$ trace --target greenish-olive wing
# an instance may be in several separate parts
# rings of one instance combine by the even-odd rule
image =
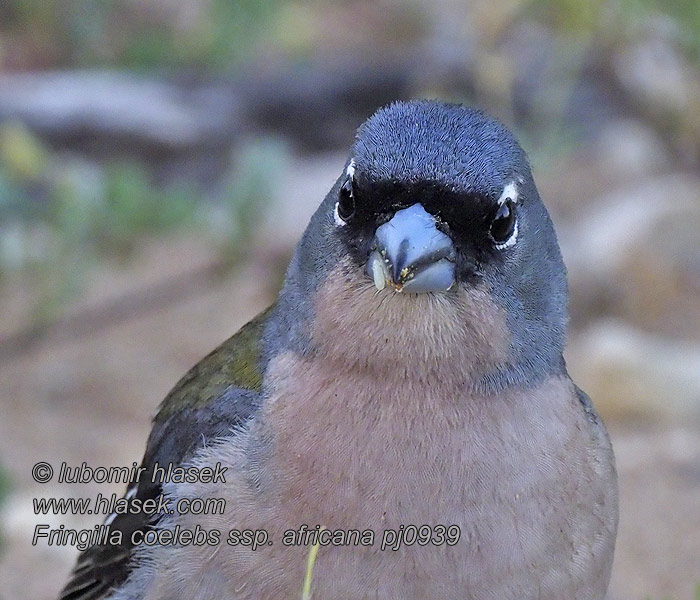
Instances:
[[[262,332],[272,306],[244,326],[234,335],[201,360],[179,381],[162,402],[155,417],[141,466],[146,469],[137,482],[129,483],[125,497],[130,502],[158,497],[162,492],[159,481],[152,482],[152,475],[155,464],[165,468],[171,463],[176,466],[190,458],[198,448],[216,437],[228,434],[247,420],[255,409],[262,384],[262,368],[260,362]],[[121,545],[106,544],[92,546],[81,553],[70,580],[61,592],[60,600],[97,600],[104,597],[126,580],[132,567],[131,560],[133,546],[131,539],[135,532],[149,530],[157,521],[151,516],[138,512],[134,514],[110,515],[104,523],[113,531],[120,530],[122,539]]]

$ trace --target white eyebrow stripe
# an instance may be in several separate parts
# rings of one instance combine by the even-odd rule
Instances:
[[[501,194],[497,202],[500,206],[506,199],[510,199],[512,202],[517,203],[519,194],[515,182],[512,181],[505,185]]]
[[[355,164],[354,159],[351,159],[349,164],[346,170],[346,175],[351,178],[354,178],[355,166]]]

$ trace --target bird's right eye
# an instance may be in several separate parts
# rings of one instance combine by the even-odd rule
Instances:
[[[499,207],[490,227],[490,232],[491,236],[495,242],[497,248],[502,249],[514,244],[517,236],[517,222],[514,202],[508,197]]]
[[[342,222],[346,222],[351,219],[355,212],[355,201],[352,184],[352,180],[349,176],[339,190],[338,200],[336,204],[336,214]]]

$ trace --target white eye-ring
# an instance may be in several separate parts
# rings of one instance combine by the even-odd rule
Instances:
[[[334,208],[334,221],[337,226],[344,226],[353,215],[355,211],[355,202],[352,185],[355,168],[354,161],[351,160],[346,171],[346,179],[339,191],[339,196]]]
[[[512,232],[509,237],[505,242],[501,243],[496,243],[495,245],[497,249],[502,250],[512,246],[516,243],[518,234],[518,224],[517,219],[514,222]]]
[[[490,233],[497,249],[502,250],[512,246],[516,243],[518,234],[518,222],[516,210],[516,206],[518,199],[518,191],[514,182],[510,182],[505,186],[501,195],[498,200],[498,209],[490,227]]]
[[[338,202],[336,202],[333,215],[334,221],[337,226],[345,226],[346,222],[341,219],[338,213]]]

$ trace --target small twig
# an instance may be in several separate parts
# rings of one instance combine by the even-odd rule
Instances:
[[[318,540],[313,544],[308,553],[306,570],[302,592],[301,600],[311,600],[311,587],[313,576],[313,570],[317,555],[320,545]],[[325,530],[325,527],[321,527],[319,532]]]

